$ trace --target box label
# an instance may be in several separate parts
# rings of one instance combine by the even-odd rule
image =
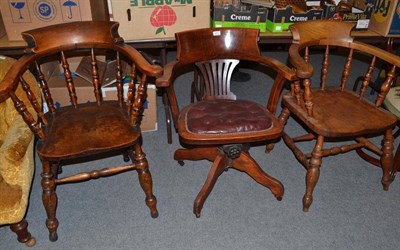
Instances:
[[[178,5],[184,6],[187,5],[192,4],[192,0],[179,0],[175,1],[171,0],[131,0],[131,6],[136,7],[143,8],[154,7],[154,9],[150,15],[150,22],[152,26],[156,28],[155,34],[164,33],[162,34],[166,35],[165,26],[172,26],[176,23],[177,19],[177,15],[174,9],[170,6],[173,2],[175,6]]]
[[[57,2],[49,0],[34,0],[36,1],[21,0],[17,1],[13,0],[8,0],[9,9],[11,14],[13,23],[29,23],[33,22],[33,17],[31,16],[31,12],[36,19],[45,22],[50,22],[54,20],[58,15],[62,16],[62,20],[65,22],[72,21],[78,21],[82,20],[79,0],[60,0]]]
[[[108,20],[108,16],[106,16],[106,0],[1,0],[0,3],[1,12],[7,33],[9,41],[22,40],[21,32],[41,27],[62,23],[78,21],[95,20]]]
[[[110,0],[112,13],[114,20],[120,22],[119,33],[125,40],[134,39],[169,38],[173,38],[176,32],[199,28],[206,28],[210,26],[210,0]]]
[[[300,22],[310,20],[315,20],[322,19],[323,13],[323,9],[311,9],[304,13],[294,13],[291,6],[286,7],[288,8],[282,9],[277,9],[275,8],[268,11],[266,26],[267,29],[272,32],[277,32],[288,31],[290,25],[296,22]]]
[[[143,6],[141,7],[160,5],[171,5],[172,3],[177,4],[181,4],[183,5],[188,4],[192,4],[192,0],[131,0],[130,2],[132,7],[133,6]]]
[[[324,18],[330,20],[337,20],[345,22],[353,22],[357,23],[356,29],[368,29],[369,25],[369,21],[371,17],[373,10],[374,3],[373,0],[365,0],[365,3],[363,0],[363,5],[360,5],[358,1],[355,1],[351,9],[351,12],[341,11],[337,5],[324,3],[323,7],[324,11]]]

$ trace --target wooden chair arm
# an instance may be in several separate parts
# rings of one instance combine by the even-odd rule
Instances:
[[[115,46],[117,47],[116,48],[124,53],[132,59],[135,63],[138,68],[147,75],[152,77],[156,77],[161,76],[163,72],[163,68],[158,65],[153,65],[148,62],[137,50],[130,46],[125,44],[119,44]]]
[[[297,77],[301,79],[310,78],[313,74],[313,67],[310,63],[306,62],[303,58],[299,53],[299,45],[295,44],[294,44],[290,46],[289,51],[289,60],[291,64],[295,69]]]
[[[172,84],[176,76],[176,69],[177,65],[179,66],[178,62],[176,59],[175,61],[169,62],[164,68],[163,75],[162,75],[156,79],[156,86],[159,87],[170,87]]]
[[[287,80],[291,81],[296,79],[297,77],[295,71],[294,71],[288,67],[288,66],[276,59],[268,57],[260,57],[260,59],[256,61],[258,61],[258,62],[267,66],[268,66],[274,70],[280,75],[281,75]]]

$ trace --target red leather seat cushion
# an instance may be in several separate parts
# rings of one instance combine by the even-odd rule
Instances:
[[[242,133],[266,130],[270,129],[272,126],[272,114],[262,106],[256,103],[244,100],[234,100],[219,99],[215,100],[206,100],[191,104],[191,107],[186,114],[185,121],[188,131],[199,134],[219,134]]]

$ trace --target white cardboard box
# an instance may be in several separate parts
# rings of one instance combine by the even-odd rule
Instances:
[[[109,20],[107,2],[106,0],[17,0],[1,0],[0,5],[3,19],[8,38],[11,41],[23,40],[21,34],[24,31],[60,23],[77,21],[100,20]]]
[[[181,31],[199,28],[206,28],[210,27],[210,0],[108,0],[111,7],[112,16],[114,21],[120,22],[119,33],[125,40],[146,39],[169,38],[174,38],[175,33]]]

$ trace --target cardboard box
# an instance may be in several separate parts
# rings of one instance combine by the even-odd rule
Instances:
[[[155,131],[158,129],[157,118],[156,91],[155,85],[149,83],[147,90],[147,98],[144,107],[143,117],[141,125],[141,131]],[[67,89],[65,85],[65,80],[57,65],[57,66],[52,74],[48,79],[48,83],[55,106],[57,108],[71,104]],[[87,80],[75,75],[73,78],[75,89],[78,99],[78,103],[94,102],[95,98],[92,84]],[[111,85],[112,86],[102,87],[103,100],[117,100],[117,92],[116,87]],[[127,97],[128,85],[124,83],[124,96]],[[45,102],[43,105],[44,112],[49,111]],[[57,62],[53,62],[53,64],[58,64]]]
[[[315,20],[322,19],[323,13],[323,9],[310,9],[305,13],[294,13],[292,8],[293,7],[289,6],[283,9],[279,8],[268,9],[267,22],[267,29],[272,32],[277,32],[288,31],[290,25],[296,22],[311,20]]]
[[[360,30],[364,29],[368,29],[372,13],[373,12],[374,0],[357,0],[353,2],[353,5],[350,10],[346,12],[344,11],[340,11],[340,9],[337,5],[333,4],[329,4],[325,3],[323,6],[324,14],[323,18],[329,20],[338,20],[346,22],[355,22],[356,24],[355,28]]]
[[[373,14],[371,18],[369,29],[376,32],[381,35],[386,36],[393,36],[400,37],[400,0],[376,0]]]
[[[119,33],[125,40],[146,39],[169,38],[174,38],[176,32],[194,29],[210,27],[210,0],[109,0],[111,4],[112,14],[114,21],[120,22]]]
[[[24,31],[60,23],[77,21],[94,20],[109,20],[106,0],[17,0],[1,0],[0,5],[3,19],[8,37],[9,41],[23,40],[20,34]]]
[[[266,31],[266,26],[267,8],[262,7],[254,5],[251,5],[246,8],[236,10],[233,5],[226,5],[221,7],[214,6],[212,10],[212,17],[211,26],[216,28],[225,27],[253,28],[259,28],[261,33]]]

